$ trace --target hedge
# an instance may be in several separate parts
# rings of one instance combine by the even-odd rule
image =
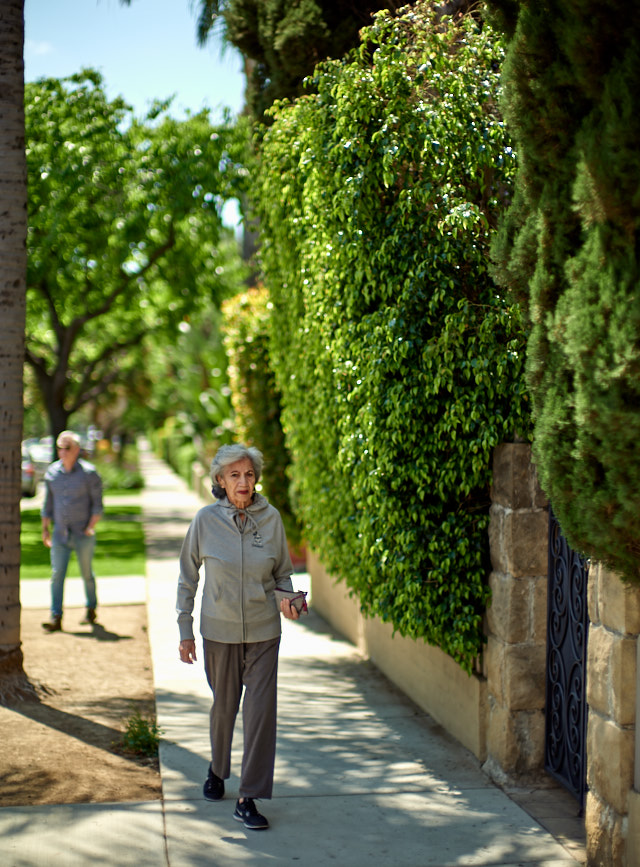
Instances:
[[[232,395],[232,401],[235,414],[235,433],[238,440],[257,447],[262,451],[265,461],[263,476],[261,480],[262,491],[281,514],[289,543],[295,547],[301,543],[301,531],[290,501],[290,482],[289,475],[290,457],[286,447],[281,422],[281,404],[270,363],[268,340],[271,304],[267,290],[262,287],[251,289],[225,301],[222,306],[224,343],[229,363],[227,369]]]
[[[519,308],[497,289],[488,272],[488,249],[498,216],[509,198],[517,160],[498,109],[503,45],[487,23],[468,15],[452,25],[432,4],[420,2],[396,19],[382,12],[362,35],[362,46],[345,60],[319,65],[312,83],[318,92],[278,106],[262,145],[260,174],[254,193],[261,224],[262,266],[273,303],[270,354],[283,402],[283,424],[293,460],[293,478],[306,538],[332,572],[344,579],[366,615],[377,615],[401,633],[439,645],[469,671],[483,644],[482,620],[487,601],[489,495],[492,453],[497,443],[529,434],[529,409],[523,378],[524,333]]]

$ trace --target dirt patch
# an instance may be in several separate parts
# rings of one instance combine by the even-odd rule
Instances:
[[[130,718],[136,712],[146,719],[155,715],[154,687],[145,605],[98,608],[99,622],[92,626],[80,624],[84,609],[66,609],[62,632],[46,634],[40,624],[49,617],[47,611],[22,610],[21,627],[25,670],[32,682],[42,684],[46,690],[37,701],[24,701],[0,709],[0,806],[138,801],[159,799],[161,794],[158,760],[124,753],[118,746]]]

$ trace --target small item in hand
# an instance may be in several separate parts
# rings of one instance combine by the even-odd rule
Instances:
[[[283,599],[288,599],[290,603],[299,613],[308,612],[308,609],[306,601],[307,591],[293,591],[283,590],[279,588],[275,588],[276,597],[279,603]]]

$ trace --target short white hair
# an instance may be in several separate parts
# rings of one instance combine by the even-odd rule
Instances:
[[[255,481],[258,482],[262,474],[263,462],[263,456],[260,450],[255,447],[248,447],[243,444],[222,445],[212,460],[210,473],[212,482],[212,493],[218,500],[226,496],[225,492],[218,482],[218,477],[223,475],[224,468],[246,457],[252,462],[255,475]]]
[[[78,434],[73,431],[66,430],[61,432],[58,436],[56,440],[56,446],[60,445],[63,441],[72,441],[76,446],[80,447],[81,443],[81,440]]]

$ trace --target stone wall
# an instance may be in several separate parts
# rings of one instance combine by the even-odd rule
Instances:
[[[588,600],[590,624],[587,666],[587,701],[589,706],[587,744],[587,782],[589,788],[586,807],[587,855],[589,865],[612,867],[637,867],[640,863],[640,829],[639,778],[634,791],[634,767],[638,634],[640,630],[640,588],[623,583],[616,575],[598,563],[590,569]]]
[[[495,450],[494,457],[490,536],[492,571],[490,577],[492,600],[487,612],[487,642],[485,668],[488,684],[488,756],[484,769],[498,782],[516,781],[520,783],[540,778],[544,759],[546,634],[548,550],[548,504],[539,486],[531,460],[531,447],[527,444],[503,444]]]

